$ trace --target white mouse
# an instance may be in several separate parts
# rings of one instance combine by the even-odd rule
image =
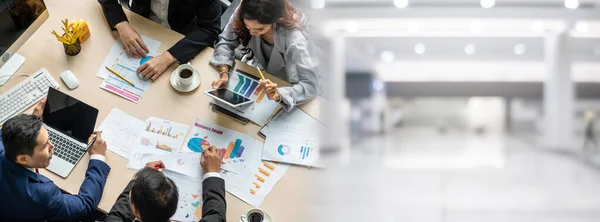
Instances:
[[[69,89],[74,89],[78,87],[79,83],[79,82],[77,78],[70,70],[67,70],[62,73],[61,74],[60,76],[63,81]]]

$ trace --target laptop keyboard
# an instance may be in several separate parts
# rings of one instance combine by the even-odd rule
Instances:
[[[48,132],[50,141],[54,144],[55,148],[54,149],[54,155],[59,157],[75,165],[80,158],[85,154],[85,147],[71,141],[54,132],[49,130]]]

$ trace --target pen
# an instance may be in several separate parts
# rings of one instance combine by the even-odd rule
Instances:
[[[265,78],[261,70],[259,69],[261,68],[256,67],[259,72],[260,76],[261,76],[262,80],[265,80]]]
[[[93,134],[92,136],[92,140],[89,144],[88,147],[88,149],[92,147],[96,140],[97,139],[97,135],[95,134]],[[99,131],[99,133],[102,133],[102,131]]]
[[[132,86],[136,86],[133,83],[120,74],[113,70],[107,66],[105,66],[108,71],[109,69],[109,71],[117,76],[128,83]]]

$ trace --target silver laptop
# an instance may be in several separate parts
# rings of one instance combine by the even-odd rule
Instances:
[[[98,113],[97,109],[86,104],[56,89],[50,87],[48,93],[47,100],[43,114],[43,122],[45,127],[49,133],[49,140],[55,145],[53,156],[48,167],[46,169],[64,178],[68,176],[78,162],[85,154],[92,144],[87,144],[87,140],[94,130]]]

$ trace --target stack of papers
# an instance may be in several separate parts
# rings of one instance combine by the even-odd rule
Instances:
[[[103,138],[107,141],[108,149],[128,159],[128,168],[138,170],[143,168],[147,162],[160,160],[164,163],[167,170],[180,174],[177,178],[184,182],[176,182],[180,188],[180,197],[186,197],[185,209],[180,207],[176,214],[178,218],[193,219],[200,214],[197,207],[188,207],[191,201],[198,207],[202,202],[195,197],[190,199],[190,195],[196,191],[201,192],[201,185],[193,185],[195,180],[201,181],[203,173],[200,164],[201,152],[211,146],[215,146],[223,155],[221,173],[226,182],[226,191],[255,207],[259,207],[264,200],[287,171],[291,165],[262,160],[264,144],[252,137],[233,130],[198,120],[194,123],[187,138],[185,136],[189,126],[154,117],[150,117],[145,121],[140,120],[120,110],[115,108],[109,114],[98,129],[103,131]],[[178,184],[187,184],[194,189],[181,190],[183,188]],[[181,192],[189,192],[182,195]]]
[[[180,152],[193,152],[200,153],[210,146],[214,146],[223,154],[222,167],[223,171],[221,173],[226,182],[226,190],[233,195],[253,206],[258,207],[264,200],[283,176],[288,169],[290,165],[261,160],[262,152],[264,144],[252,137],[233,130],[206,122],[197,119],[190,132]]]
[[[290,112],[280,111],[260,132],[266,136],[262,159],[287,163],[310,166],[323,166],[319,161],[319,137],[325,129],[324,125],[300,109],[294,109]]]
[[[151,80],[146,80],[138,76],[136,70],[143,64],[156,55],[160,45],[159,41],[143,36],[142,39],[147,46],[150,52],[145,58],[137,58],[129,57],[125,51],[121,42],[118,38],[96,75],[104,80],[100,86],[101,88],[118,95],[126,99],[136,103],[138,102],[149,87],[151,83]],[[106,69],[105,67],[108,67],[120,74],[133,83],[134,87]]]
[[[142,154],[146,153],[161,154],[166,154],[178,151],[182,145],[189,126],[154,117],[149,117],[146,121],[142,121],[114,107],[99,128],[103,133],[103,138],[107,141],[108,149],[125,158],[129,159],[136,153]]]

